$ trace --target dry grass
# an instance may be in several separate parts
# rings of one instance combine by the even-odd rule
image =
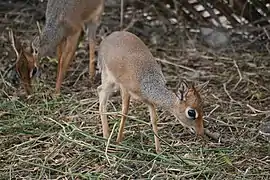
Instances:
[[[132,102],[126,127],[125,138],[121,145],[116,145],[115,141],[119,123],[120,113],[120,98],[117,94],[111,99],[109,109],[110,126],[113,130],[112,137],[109,141],[102,138],[100,120],[98,114],[98,99],[95,88],[89,86],[87,73],[82,73],[88,63],[87,47],[84,40],[77,54],[76,62],[73,62],[63,85],[62,94],[59,98],[51,98],[50,93],[54,87],[56,72],[56,63],[46,60],[41,63],[42,71],[42,77],[40,82],[36,84],[36,93],[28,98],[18,95],[18,90],[12,88],[8,80],[4,75],[14,55],[7,41],[7,30],[1,34],[2,55],[0,60],[1,66],[0,127],[0,179],[270,179],[270,151],[269,138],[265,137],[258,133],[260,124],[269,120],[270,108],[270,70],[269,53],[247,49],[235,45],[221,52],[212,52],[198,43],[189,43],[184,29],[179,26],[169,26],[166,32],[163,27],[157,25],[154,36],[144,20],[140,20],[140,27],[135,23],[130,30],[141,37],[148,45],[161,64],[170,88],[174,88],[180,77],[199,83],[210,82],[203,92],[205,121],[206,127],[213,137],[205,137],[202,141],[187,131],[167,112],[159,110],[159,134],[162,141],[163,152],[159,155],[155,154],[153,134],[149,122],[149,116],[145,105],[138,102]],[[31,9],[32,5],[27,4],[30,8],[24,11],[24,15],[18,15],[17,11],[10,11],[7,17],[5,27],[13,27],[19,35],[24,34],[23,38],[30,37],[37,31],[33,19],[29,22],[25,20],[37,12]],[[104,15],[102,28],[107,28],[109,33],[119,28],[114,26],[119,23],[118,10],[107,9],[108,13]],[[158,40],[158,44],[153,44],[149,37],[153,37]],[[44,4],[38,6],[37,10],[42,9]],[[129,18],[125,24],[129,23]]]

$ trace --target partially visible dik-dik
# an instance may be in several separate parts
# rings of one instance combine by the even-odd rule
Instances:
[[[19,85],[16,83],[21,82],[25,90],[28,95],[32,93],[32,89],[31,78],[37,74],[38,69],[37,60],[36,62],[37,54],[34,53],[33,45],[27,47],[23,46],[19,40],[14,37],[12,29],[9,32],[9,37],[11,45],[16,55],[15,72],[17,72],[13,75],[17,75],[15,77],[11,77],[12,79],[15,83],[14,85]]]
[[[109,134],[109,127],[106,112],[107,102],[112,92],[120,89],[122,98],[122,116],[117,139],[117,143],[122,142],[125,122],[129,107],[130,97],[137,99],[147,104],[150,112],[150,117],[154,134],[155,132],[155,147],[158,154],[161,150],[160,143],[158,137],[157,119],[156,106],[159,106],[169,111],[180,121],[182,125],[196,131],[198,135],[204,135],[202,101],[199,92],[202,87],[194,87],[193,84],[190,88],[185,81],[181,81],[176,92],[170,91],[166,86],[166,82],[160,67],[148,48],[138,37],[131,33],[124,31],[117,31],[119,32],[114,32],[108,36],[101,42],[100,46],[98,62],[101,69],[101,78],[102,84],[98,87],[99,99],[99,109],[101,118],[104,138],[108,138]]]
[[[75,52],[78,45],[79,38],[85,24],[88,28],[89,50],[89,74],[92,81],[95,75],[95,40],[96,32],[97,28],[100,23],[101,16],[104,8],[104,0],[48,0],[46,12],[46,20],[45,25],[40,35],[36,42],[37,44],[33,54],[38,54],[38,56],[35,56],[34,60],[37,61],[37,57],[40,58],[45,56],[49,54],[56,49],[58,62],[57,78],[56,83],[56,94],[59,94],[62,82],[64,78],[69,65],[71,61],[74,57]],[[20,58],[17,62],[19,70],[25,67],[29,67],[27,71],[20,71],[23,72],[31,71],[35,68],[30,61],[26,66]],[[30,76],[28,78],[32,79]],[[27,76],[28,74],[23,75]]]

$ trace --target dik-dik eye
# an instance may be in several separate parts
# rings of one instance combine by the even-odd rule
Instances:
[[[35,56],[36,55],[38,54],[38,50],[36,48],[32,47],[31,48],[31,54]]]
[[[36,55],[38,54],[38,50],[37,45],[36,47],[33,41],[31,44],[30,50],[31,48],[31,54],[35,56]]]
[[[31,70],[29,76],[30,74],[30,78],[34,77],[37,73],[38,72],[38,68],[36,66]]]
[[[192,120],[195,120],[198,116],[198,114],[196,110],[190,107],[187,107],[185,111],[186,117]]]

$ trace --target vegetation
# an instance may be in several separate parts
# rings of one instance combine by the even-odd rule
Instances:
[[[50,97],[55,85],[57,62],[53,59],[46,58],[39,63],[42,70],[40,80],[35,83],[35,93],[29,97],[25,97],[22,89],[13,88],[9,81],[7,72],[15,61],[15,55],[8,41],[8,28],[12,28],[18,37],[22,40],[30,40],[38,32],[35,22],[39,20],[42,27],[44,20],[45,1],[37,3],[16,1],[12,9],[1,15],[2,26],[4,30],[0,35],[1,40],[0,75],[0,179],[258,179],[270,179],[270,148],[269,137],[259,134],[260,125],[264,122],[269,121],[270,107],[270,68],[269,54],[263,40],[237,40],[221,50],[212,50],[202,45],[196,33],[192,33],[179,22],[175,24],[165,23],[151,23],[156,19],[163,19],[153,7],[144,9],[151,17],[151,21],[142,16],[138,18],[134,24],[130,24],[132,17],[132,4],[130,11],[126,10],[126,14],[131,15],[124,19],[124,26],[142,38],[149,47],[161,65],[169,86],[173,89],[181,77],[199,84],[208,81],[208,85],[203,91],[205,126],[209,135],[201,139],[197,138],[189,130],[185,130],[176,119],[167,112],[159,109],[159,133],[163,151],[159,155],[155,153],[153,134],[146,106],[140,102],[132,101],[125,131],[124,142],[118,146],[115,142],[120,118],[120,95],[115,93],[109,104],[111,135],[108,141],[102,138],[102,132],[98,109],[98,98],[96,90],[97,85],[90,86],[88,76],[88,50],[87,41],[84,37],[76,53],[76,58],[71,65],[63,85],[61,97],[56,98]],[[98,34],[98,40],[115,30],[119,30],[119,9],[106,8]]]

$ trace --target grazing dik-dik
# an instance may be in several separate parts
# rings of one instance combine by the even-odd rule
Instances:
[[[188,127],[195,130],[199,136],[204,134],[203,120],[202,101],[199,92],[201,88],[192,86],[190,88],[183,80],[180,84],[176,92],[171,91],[165,86],[166,82],[160,67],[148,48],[138,37],[131,33],[124,31],[117,31],[109,35],[101,42],[100,47],[98,61],[101,72],[101,78],[102,84],[98,87],[99,101],[99,109],[102,123],[103,135],[105,138],[109,138],[109,129],[106,111],[107,102],[112,92],[120,89],[122,98],[122,116],[117,139],[117,143],[122,142],[125,122],[129,107],[130,97],[132,97],[141,101],[148,105],[153,131],[155,134],[155,144],[156,152],[159,153],[161,149],[158,137],[157,118],[156,106],[159,106],[169,111],[180,121],[183,126]]]
[[[37,54],[34,51],[32,44],[30,45],[32,46],[26,47],[22,46],[22,45],[19,40],[14,37],[13,32],[11,29],[9,32],[9,37],[11,45],[16,55],[15,72],[16,77],[12,77],[17,83],[17,81],[21,82],[28,96],[32,93],[31,78],[36,75],[37,71],[38,71],[38,67],[36,59]]]
[[[89,74],[92,81],[95,75],[95,41],[96,31],[99,24],[104,7],[104,0],[48,0],[46,12],[46,20],[45,25],[40,35],[40,36],[34,44],[36,43],[35,53],[37,52],[39,58],[46,56],[55,50],[56,50],[58,62],[57,78],[56,83],[56,94],[59,94],[62,82],[64,78],[69,65],[74,56],[82,30],[85,25],[88,27],[89,51]],[[25,65],[25,61],[18,59],[17,63],[18,65],[18,69],[28,67],[28,72],[32,71],[33,66],[29,65]],[[32,77],[27,77],[30,79]],[[35,61],[37,60],[35,57]]]

